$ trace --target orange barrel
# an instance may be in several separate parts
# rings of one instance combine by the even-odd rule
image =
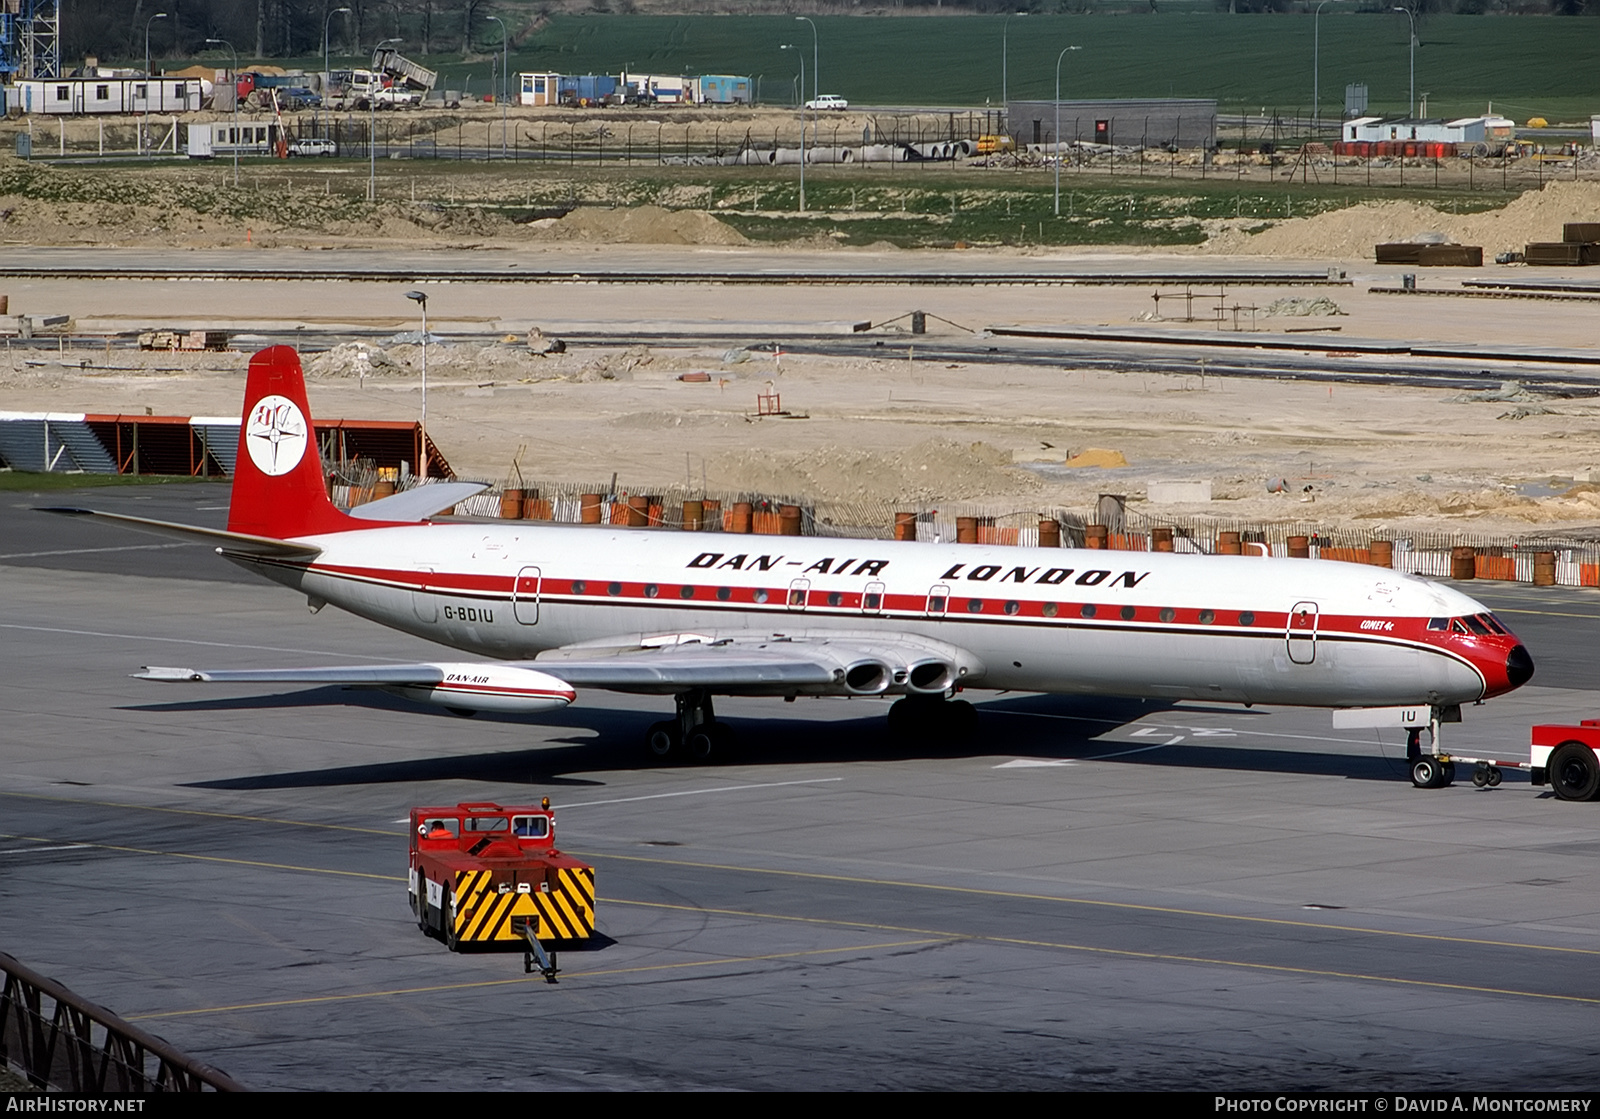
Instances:
[[[1242,555],[1241,533],[1234,531],[1225,531],[1218,534],[1216,552],[1220,555]]]
[[[625,524],[629,527],[645,527],[649,522],[649,497],[641,495],[637,495],[627,498],[627,511]]]
[[[781,505],[779,509],[779,535],[786,536],[801,536],[802,513],[799,506],[791,505]]]
[[[702,531],[705,513],[703,501],[685,500],[682,506],[682,528],[686,531]]]
[[[1459,580],[1465,580],[1474,579],[1476,572],[1476,552],[1474,548],[1467,546],[1452,547],[1451,556],[1451,578]]]
[[[917,537],[916,530],[916,514],[912,512],[896,512],[893,533],[893,539],[899,541],[915,541]]]
[[[1151,550],[1158,552],[1174,552],[1174,536],[1172,527],[1153,527],[1150,535],[1151,543]]]
[[[1092,524],[1085,527],[1085,546],[1092,549],[1106,549],[1108,545],[1108,538],[1109,532],[1107,526],[1096,524]]]
[[[587,524],[600,524],[602,519],[602,495],[594,493],[585,493],[580,495],[580,523]]]
[[[962,544],[974,544],[978,542],[978,519],[974,517],[957,517],[957,533],[956,542]]]
[[[1556,557],[1554,552],[1544,551],[1534,553],[1533,562],[1533,585],[1538,586],[1556,586]]]
[[[1053,518],[1041,518],[1038,525],[1038,547],[1059,548],[1061,538],[1060,525],[1059,521]]]
[[[1292,558],[1310,558],[1310,540],[1308,536],[1298,535],[1287,537],[1287,555]]]
[[[1387,540],[1372,540],[1368,546],[1369,564],[1390,569],[1393,565],[1392,542]]]
[[[702,524],[702,531],[721,531],[723,526],[720,500],[710,499],[703,499],[701,504],[703,509]]]
[[[753,509],[750,502],[738,502],[733,506],[731,525],[731,532],[745,534],[751,533]]]
[[[663,499],[659,496],[652,495],[646,498],[647,525],[657,526],[665,524]]]
[[[519,519],[522,515],[524,491],[519,488],[507,488],[502,492],[500,504],[500,516],[504,519]]]
[[[524,500],[523,515],[525,519],[547,521],[554,520],[553,502],[551,499],[542,499],[538,490],[527,491]]]

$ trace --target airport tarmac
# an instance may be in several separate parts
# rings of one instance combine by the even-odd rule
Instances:
[[[965,749],[924,749],[887,739],[881,701],[725,701],[718,707],[744,740],[732,763],[711,768],[653,766],[639,742],[663,701],[593,693],[551,718],[460,718],[373,693],[264,686],[165,688],[127,678],[143,664],[236,667],[422,659],[440,650],[249,579],[205,550],[31,511],[38,504],[88,505],[220,525],[228,487],[196,484],[0,497],[0,916],[0,948],[255,1088],[518,1088],[1550,1089],[1594,1091],[1593,1019],[1600,1006],[1600,805],[1560,803],[1512,773],[1498,790],[1411,788],[1399,731],[1333,731],[1326,712],[979,694],[981,734]],[[557,986],[523,974],[520,952],[453,954],[418,931],[405,899],[405,812],[411,805],[550,795],[562,847],[596,864],[600,937],[589,949],[564,953]],[[1523,755],[1529,724],[1598,714],[1590,656],[1600,632],[1600,597],[1591,591],[1471,585],[1527,642],[1539,667],[1533,683],[1447,728],[1458,750]]]

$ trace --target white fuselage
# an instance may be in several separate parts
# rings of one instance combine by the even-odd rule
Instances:
[[[1431,633],[1428,620],[1486,613],[1486,608],[1450,588],[1383,569],[1338,562],[1074,549],[1050,549],[586,527],[454,522],[349,531],[308,538],[324,550],[311,564],[229,555],[245,566],[365,618],[458,649],[505,660],[525,660],[557,646],[675,634],[918,635],[958,646],[982,664],[965,683],[980,688],[1323,706],[1474,702],[1497,688],[1488,664],[1505,653]]]

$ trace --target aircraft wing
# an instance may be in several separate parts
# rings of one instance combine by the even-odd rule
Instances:
[[[958,683],[978,681],[984,666],[970,654],[946,643],[909,634],[718,635],[712,634],[632,635],[549,650],[532,661],[396,664],[265,669],[200,670],[184,667],[147,666],[134,678],[157,682],[246,683],[295,683],[378,688],[449,706],[510,711],[518,696],[539,702],[564,695],[569,703],[578,687],[647,694],[673,694],[702,689],[710,693],[766,696],[825,695],[942,694]],[[497,706],[481,706],[490,696]]]
[[[311,559],[321,553],[321,547],[266,537],[80,508],[64,507],[42,507],[39,511],[62,515],[94,518],[151,534],[191,542],[212,544],[225,551],[257,555],[268,555],[288,558]]]
[[[868,695],[888,693],[943,693],[958,682],[975,681],[984,673],[981,661],[956,646],[910,634],[826,632],[791,635],[706,634],[636,635],[551,649],[527,664],[577,686],[629,692],[667,694],[702,688],[717,694],[778,695]]]
[[[349,515],[358,519],[397,522],[419,522],[489,488],[489,483],[461,482],[443,482],[419,486],[350,508]]]

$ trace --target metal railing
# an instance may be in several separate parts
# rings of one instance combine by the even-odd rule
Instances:
[[[165,1041],[143,1031],[101,1007],[82,999],[60,984],[29,969],[9,955],[0,952],[0,973],[4,973],[4,987],[0,994],[0,1059],[38,1088],[75,1093],[132,1093],[226,1091],[244,1091],[245,1087],[217,1069],[186,1056]]]

